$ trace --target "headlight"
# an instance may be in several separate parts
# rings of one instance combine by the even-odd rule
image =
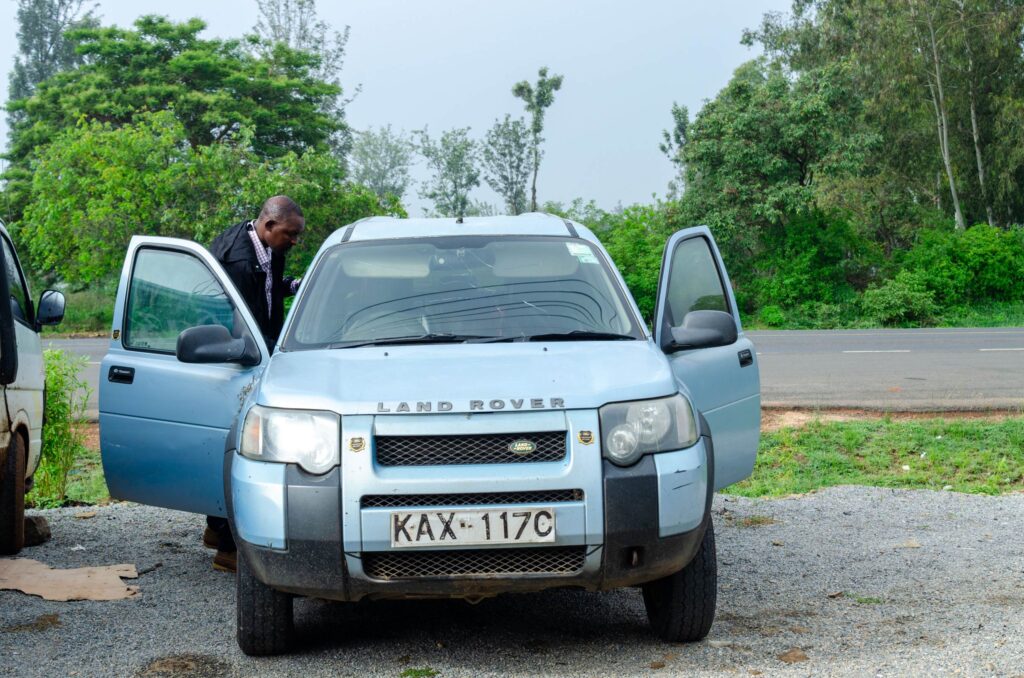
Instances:
[[[599,414],[602,436],[602,455],[621,467],[633,464],[644,454],[668,450],[676,450],[689,447],[697,441],[698,432],[691,404],[682,394],[660,399],[609,404],[601,408]]]
[[[248,411],[243,427],[239,450],[242,455],[253,460],[297,464],[310,473],[324,474],[339,463],[340,420],[338,415],[331,412],[277,409],[255,406]]]

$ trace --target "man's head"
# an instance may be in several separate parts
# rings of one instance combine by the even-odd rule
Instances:
[[[287,253],[297,242],[304,229],[305,221],[301,208],[290,197],[279,195],[268,199],[263,205],[259,216],[255,222],[256,231],[261,241],[274,251],[281,254]]]

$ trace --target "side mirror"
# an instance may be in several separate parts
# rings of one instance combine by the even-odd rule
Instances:
[[[681,326],[671,328],[671,340],[664,350],[668,353],[673,353],[678,351],[729,345],[736,342],[738,338],[735,320],[731,314],[721,311],[701,310],[692,311],[685,316]]]
[[[187,363],[237,363],[243,366],[253,366],[260,363],[259,349],[248,331],[240,338],[233,337],[227,328],[222,325],[201,325],[184,330],[178,337],[176,349],[176,356],[179,361]]]
[[[52,290],[46,290],[41,295],[37,306],[36,319],[37,330],[44,326],[55,325],[61,322],[64,316],[65,311],[66,301],[64,294],[58,291]]]

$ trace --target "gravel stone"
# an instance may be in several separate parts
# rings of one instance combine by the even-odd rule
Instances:
[[[680,674],[707,676],[902,676],[907,675],[1014,676],[1024,674],[1024,551],[1021,547],[1024,494],[990,497],[941,492],[839,487],[801,496],[773,500],[717,497],[714,504],[719,560],[718,616],[707,641],[691,645],[666,644],[650,634],[639,589],[600,593],[566,590],[500,597],[472,605],[459,601],[364,602],[354,605],[302,599],[295,604],[298,646],[291,656],[263,659],[246,658],[235,645],[234,578],[211,569],[212,552],[201,547],[203,517],[131,504],[101,506],[89,521],[72,518],[80,509],[42,511],[51,524],[53,540],[22,554],[59,568],[134,562],[141,594],[129,601],[53,603],[11,591],[0,591],[0,655],[5,676],[398,676],[409,669],[433,669],[440,676],[552,675],[565,676]]]
[[[51,538],[51,531],[46,518],[42,516],[35,515],[24,517],[24,546],[29,547],[41,545]]]

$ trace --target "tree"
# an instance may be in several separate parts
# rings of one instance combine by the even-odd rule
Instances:
[[[527,210],[526,185],[530,177],[531,167],[529,154],[530,150],[530,133],[523,119],[513,120],[510,115],[506,115],[503,121],[497,121],[487,133],[482,148],[482,157],[485,179],[494,191],[501,195],[505,202],[505,206],[509,214],[517,215]]]
[[[227,225],[255,215],[265,197],[286,192],[302,206],[307,220],[307,235],[288,259],[292,271],[302,272],[320,244],[333,228],[372,214],[403,213],[394,201],[382,201],[365,187],[348,184],[338,159],[324,151],[310,151],[300,156],[292,152],[273,158],[262,158],[252,150],[253,130],[243,127],[230,141],[197,147],[190,146],[186,126],[169,111],[139,114],[132,123],[119,126],[95,120],[61,132],[40,154],[33,177],[32,194],[22,221],[14,225],[29,249],[36,271],[53,271],[64,280],[81,285],[107,280],[121,268],[124,252],[133,234],[181,237],[207,243]]]
[[[538,72],[538,79],[535,86],[524,80],[514,85],[512,91],[514,96],[523,100],[526,110],[531,116],[531,130],[532,139],[531,147],[533,175],[531,193],[531,211],[537,211],[537,193],[536,189],[537,179],[542,153],[539,147],[543,141],[542,133],[545,110],[552,105],[554,98],[554,92],[560,90],[563,80],[563,76],[559,75],[548,76],[548,67],[541,67]]]
[[[677,169],[677,177],[669,182],[669,197],[674,197],[680,195],[685,191],[686,181],[685,176],[686,166],[684,156],[685,146],[688,140],[689,112],[687,106],[681,106],[674,102],[671,111],[673,122],[672,130],[662,130],[663,141],[658,146],[662,152]]]
[[[763,230],[784,226],[792,217],[817,208],[821,179],[836,179],[857,171],[858,144],[846,136],[850,122],[847,93],[840,80],[822,72],[791,80],[778,66],[755,61],[742,65],[719,95],[707,104],[690,125],[681,160],[687,168],[687,191],[682,198],[698,217],[716,227],[719,245],[737,259],[748,259],[758,253]]]
[[[430,181],[423,183],[419,197],[433,201],[436,213],[441,216],[458,217],[466,216],[473,206],[468,193],[480,184],[480,173],[476,166],[479,144],[468,136],[469,127],[445,131],[437,142],[431,139],[426,129],[418,131],[419,141],[418,149],[433,173]]]
[[[351,157],[353,181],[367,187],[382,199],[389,194],[401,200],[411,181],[409,173],[415,147],[403,134],[393,132],[389,124],[375,132],[371,129],[357,133]]]
[[[274,59],[274,44],[281,43],[293,50],[304,51],[319,57],[319,65],[311,71],[315,78],[339,87],[338,95],[325,99],[322,104],[322,111],[337,120],[338,128],[332,135],[331,144],[341,158],[346,157],[353,143],[352,133],[345,122],[345,108],[359,91],[357,86],[352,96],[342,100],[340,76],[350,35],[350,26],[345,26],[343,31],[334,30],[325,22],[318,18],[315,0],[256,0],[260,14],[254,32],[258,39],[255,44],[257,53],[270,60]]]
[[[946,174],[954,212],[956,228],[964,231],[966,225],[962,211],[953,164],[950,140],[950,125],[944,73],[947,59],[944,53],[945,34],[941,4],[933,4],[930,0],[905,0],[909,11],[920,64],[919,77],[925,82],[934,111],[940,152]]]
[[[147,16],[136,21],[135,30],[115,28],[77,29],[69,33],[87,63],[75,69],[62,72],[41,83],[32,97],[10,103],[12,109],[25,112],[25,119],[14,128],[10,156],[15,162],[22,159],[61,130],[77,125],[80,117],[118,124],[129,123],[138,111],[170,109],[183,124],[191,146],[206,145],[231,135],[244,125],[254,128],[253,146],[259,155],[272,156],[321,146],[338,125],[318,110],[324,100],[338,93],[337,87],[311,76],[319,63],[316,56],[275,44],[273,61],[248,55],[236,41],[202,40],[197,36],[206,26],[197,18],[178,24],[161,17]]]
[[[61,71],[83,64],[83,58],[75,52],[75,43],[64,36],[65,32],[72,29],[98,26],[98,20],[93,14],[94,7],[82,10],[85,0],[17,0],[18,50],[13,68],[9,75],[8,98],[12,100],[24,99],[32,95],[37,84]],[[9,111],[8,116],[10,129],[21,119],[23,114],[19,111]]]
[[[134,29],[108,28],[77,29],[67,33],[86,62],[79,67],[59,73],[39,84],[33,96],[9,103],[10,108],[24,116],[12,129],[8,158],[13,162],[6,175],[16,219],[26,199],[33,159],[63,131],[77,127],[81,120],[108,123],[114,127],[131,123],[140,111],[171,110],[183,127],[187,143],[194,148],[234,139],[244,127],[250,129],[252,150],[262,159],[326,148],[329,137],[339,129],[337,120],[323,112],[323,103],[339,93],[338,87],[312,77],[319,64],[318,56],[274,44],[272,60],[248,53],[238,41],[204,40],[197,36],[206,26],[198,18],[176,24],[162,17],[146,16],[136,21]]]
[[[862,109],[852,129],[871,130],[881,140],[867,159],[876,170],[869,180],[847,188],[847,204],[876,205],[875,220],[883,231],[902,234],[904,245],[929,207],[948,215],[958,227],[979,221],[1018,223],[1024,215],[1016,170],[1012,167],[1021,138],[1015,133],[1016,103],[1022,94],[1022,53],[1018,42],[1024,26],[1024,2],[1008,0],[796,0],[792,15],[768,14],[758,31],[747,31],[744,41],[761,43],[769,55],[792,72],[803,73],[840,66],[844,71],[852,98]]]

